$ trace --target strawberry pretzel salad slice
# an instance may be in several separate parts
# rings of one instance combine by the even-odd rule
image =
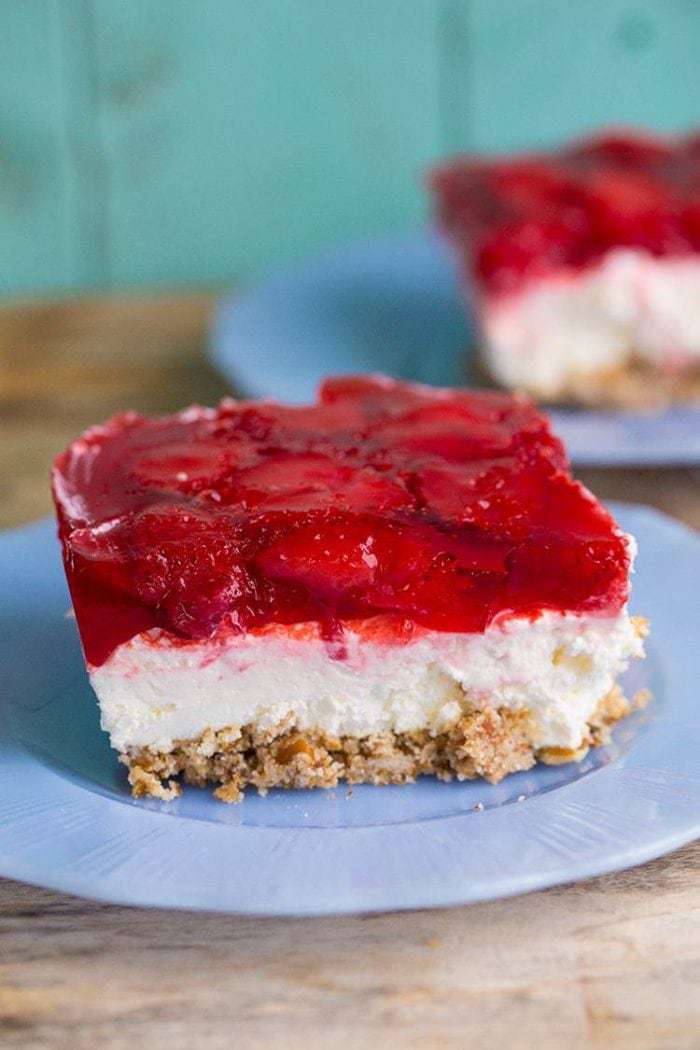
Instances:
[[[223,401],[216,409],[196,407],[157,420],[126,413],[88,431],[56,459],[52,479],[65,566],[88,672],[100,705],[102,725],[127,768],[133,794],[173,799],[183,782],[214,785],[217,798],[235,802],[248,784],[258,789],[333,786],[339,782],[402,783],[428,773],[444,779],[484,777],[493,782],[536,763],[579,761],[630,708],[616,680],[631,658],[641,657],[645,624],[626,610],[634,542],[585,488],[572,479],[564,449],[544,417],[522,396],[413,386],[376,375],[327,379],[315,404],[298,408],[272,402]]]
[[[480,329],[484,367],[492,379],[506,388],[526,391],[539,400],[579,402],[620,407],[654,406],[700,400],[700,134],[672,138],[631,131],[610,131],[555,151],[509,157],[459,157],[438,167],[430,176],[438,221],[454,247],[463,283]]]

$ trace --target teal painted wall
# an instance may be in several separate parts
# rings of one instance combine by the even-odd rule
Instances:
[[[700,123],[700,3],[696,0],[14,0],[0,5],[0,293],[6,295],[88,288],[216,284],[244,277],[341,239],[414,226],[427,215],[421,177],[428,164],[445,153],[464,148],[495,150],[552,142],[605,121],[644,123],[670,130]]]

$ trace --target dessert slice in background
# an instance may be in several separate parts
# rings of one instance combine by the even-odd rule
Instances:
[[[439,222],[456,249],[463,281],[480,331],[484,366],[493,380],[507,388],[526,391],[539,400],[633,407],[700,399],[700,134],[670,139],[632,131],[610,131],[553,152],[507,157],[457,157],[434,170],[430,177]]]
[[[128,768],[134,793],[170,798],[179,791],[178,777],[195,784],[214,783],[220,799],[237,800],[243,788],[332,786],[339,782],[401,783],[422,774],[495,780],[535,763],[579,760],[628,709],[616,681],[631,657],[642,656],[643,624],[626,611],[634,546],[590,493],[572,479],[564,450],[543,416],[526,399],[498,393],[435,389],[373,376],[326,380],[316,404],[299,408],[268,402],[224,402],[216,409],[194,407],[174,416],[151,420],[129,413],[87,432],[57,458],[52,478],[65,566],[90,677],[100,703],[103,727]]]

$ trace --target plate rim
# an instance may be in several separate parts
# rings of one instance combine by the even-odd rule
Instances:
[[[68,779],[0,732],[0,875],[56,891],[125,906],[155,907],[259,916],[306,916],[368,913],[454,906],[511,896],[625,869],[663,855],[700,836],[700,777],[692,785],[691,811],[665,832],[661,826],[649,839],[621,841],[616,849],[608,845],[601,856],[565,860],[560,871],[550,865],[527,874],[518,870],[488,885],[467,882],[458,888],[453,877],[409,887],[383,883],[368,895],[364,886],[341,886],[334,896],[327,885],[317,906],[295,901],[288,891],[278,902],[255,903],[254,897],[233,904],[230,894],[211,901],[199,899],[197,885],[163,891],[160,875],[164,855],[158,856],[158,843],[164,836],[180,850],[191,839],[206,853],[229,837],[254,855],[271,843],[284,851],[284,840],[345,855],[354,838],[371,851],[383,839],[394,850],[406,849],[405,842],[465,844],[458,831],[485,819],[495,826],[506,824],[508,834],[518,835],[530,826],[542,826],[542,815],[579,805],[611,791],[610,775],[622,784],[627,770],[636,766],[625,757],[552,791],[534,795],[521,805],[501,806],[484,814],[464,813],[433,818],[429,821],[392,825],[288,828],[217,824],[184,820],[169,812],[112,799]],[[47,831],[63,823],[62,840],[73,857],[72,863],[48,867],[44,856],[29,862],[12,849],[12,835],[23,828],[25,817]],[[645,521],[662,544],[675,540],[690,545],[686,555],[697,559],[700,552],[700,534],[655,509],[628,503],[614,506],[615,513],[632,521]],[[135,837],[150,875],[142,881],[135,877],[133,857],[128,854],[125,864],[110,869],[108,862],[115,828],[128,836],[137,824],[141,832]],[[88,850],[88,859],[96,854],[109,870],[101,881],[94,868],[79,867],[81,828],[105,818],[112,823],[112,837]],[[54,526],[51,518],[0,533],[0,561],[8,544],[41,541]],[[674,722],[659,720],[645,735],[653,741],[657,733],[673,733]],[[16,818],[8,824],[1,819],[13,806]]]

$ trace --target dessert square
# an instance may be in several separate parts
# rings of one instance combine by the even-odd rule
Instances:
[[[327,379],[315,404],[304,407],[232,400],[154,420],[127,413],[88,431],[56,459],[52,480],[65,567],[91,682],[99,700],[103,727],[128,770],[133,793],[168,799],[180,792],[180,782],[215,785],[219,799],[237,801],[245,788],[336,786],[337,782],[403,783],[420,775],[497,780],[536,763],[579,760],[629,708],[616,682],[631,658],[641,656],[645,625],[626,611],[634,543],[571,474],[563,447],[544,418],[524,396],[430,388],[372,375]]]
[[[503,158],[459,157],[436,169],[430,177],[439,222],[454,246],[481,335],[484,367],[492,379],[506,388],[526,391],[539,400],[634,407],[700,399],[700,135],[666,137],[631,131],[610,131],[555,151]]]

